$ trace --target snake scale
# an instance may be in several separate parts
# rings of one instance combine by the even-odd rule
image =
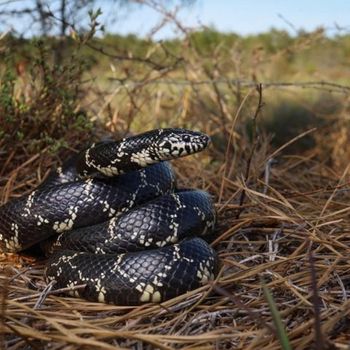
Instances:
[[[201,151],[206,148],[210,140],[208,136],[202,133],[184,129],[169,128],[155,130],[120,140],[97,143],[79,153],[56,170],[51,172],[46,180],[36,189],[29,194],[12,200],[0,207],[0,249],[4,252],[19,252],[38,244],[53,241],[45,272],[47,283],[52,281],[55,289],[66,288],[68,294],[90,300],[121,305],[137,305],[148,302],[161,302],[199,287],[215,277],[218,267],[218,259],[214,250],[200,237],[213,232],[216,216],[212,201],[207,192],[193,189],[176,189],[173,170],[167,161]]]

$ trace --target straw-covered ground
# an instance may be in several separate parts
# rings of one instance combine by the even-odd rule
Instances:
[[[208,133],[212,138],[212,145],[205,152],[174,162],[180,186],[204,188],[214,196],[218,215],[218,224],[211,244],[219,253],[221,268],[216,280],[201,288],[162,303],[133,307],[101,304],[64,296],[58,291],[49,290],[43,279],[44,261],[30,256],[1,254],[0,273],[0,347],[8,349],[199,349],[349,349],[350,220],[348,133],[349,88],[335,84],[318,83],[266,85],[260,92],[254,85],[225,79],[236,76],[271,79],[264,67],[268,64],[271,72],[282,57],[290,60],[292,47],[248,64],[246,71],[241,71],[239,53],[235,47],[225,52],[226,62],[220,57],[220,45],[205,56],[188,40],[181,43],[181,58],[177,57],[167,49],[163,52],[166,68],[150,62],[160,44],[150,48],[143,59],[136,58],[133,63],[131,54],[123,60],[119,59],[109,74],[122,78],[102,81],[96,72],[81,73],[77,53],[64,66],[51,66],[42,43],[37,45],[33,65],[29,68],[18,66],[16,77],[10,58],[1,66],[0,99],[0,204],[34,189],[47,176],[49,169],[65,160],[69,154],[91,142],[106,137],[118,137],[158,127],[188,127]],[[299,43],[304,48],[310,38],[302,35]],[[269,125],[273,127],[276,138],[271,140]],[[294,131],[296,117],[300,125]],[[266,122],[265,115],[274,115]]]
[[[348,258],[350,243],[348,169],[336,171],[324,161],[317,147],[298,155],[282,155],[287,146],[271,151],[268,140],[264,140],[262,135],[254,135],[250,142],[235,135],[236,119],[231,122],[230,137],[220,155],[214,142],[208,152],[175,162],[180,184],[205,189],[215,196],[219,220],[212,246],[218,251],[222,268],[216,280],[206,286],[158,305],[150,304],[139,307],[123,307],[88,302],[84,300],[61,296],[58,291],[48,291],[43,278],[43,262],[30,257],[1,254],[1,347],[9,349],[148,349],[154,348],[165,349],[279,349],[288,336],[292,349],[327,348],[349,349],[349,268]],[[4,202],[36,186],[56,159],[44,152],[28,157],[27,150],[13,147],[13,151],[1,152],[1,201]],[[237,140],[244,146],[234,147]]]

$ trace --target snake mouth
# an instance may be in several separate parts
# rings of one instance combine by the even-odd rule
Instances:
[[[205,149],[209,144],[210,144],[211,140],[209,136],[205,134],[201,134],[199,137],[199,144],[198,142],[200,149],[201,150]]]

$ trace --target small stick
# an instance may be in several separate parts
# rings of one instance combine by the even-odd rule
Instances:
[[[262,100],[262,84],[258,84],[257,86],[257,90],[259,95],[259,99],[258,103],[253,119],[253,143],[250,154],[248,158],[245,174],[244,179],[244,183],[246,183],[249,177],[251,165],[251,163],[259,138],[257,134],[257,127],[256,122],[260,112],[264,104]],[[236,216],[236,219],[240,219],[239,218],[243,210],[243,206],[246,194],[246,193],[245,189],[243,189],[240,196],[239,202],[239,206],[240,208]]]
[[[268,191],[270,177],[272,164],[273,164],[274,160],[273,158],[269,158],[265,166],[265,174],[264,178],[265,186],[264,184],[263,194],[267,194],[267,189]]]
[[[40,294],[39,297],[36,302],[33,309],[39,309],[43,303],[46,299],[52,288],[56,282],[57,281],[51,281]]]

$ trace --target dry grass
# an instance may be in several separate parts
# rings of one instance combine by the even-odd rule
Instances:
[[[326,165],[316,148],[301,155],[285,156],[275,151],[273,157],[279,161],[270,167],[271,151],[266,140],[260,140],[252,155],[247,181],[242,180],[247,168],[247,159],[251,154],[251,143],[241,138],[243,146],[233,152],[230,144],[236,142],[232,128],[231,136],[225,156],[219,157],[214,145],[208,153],[175,162],[181,185],[205,188],[215,196],[220,221],[212,245],[219,253],[222,265],[219,276],[213,283],[158,305],[149,304],[139,307],[122,307],[88,302],[83,300],[60,296],[57,292],[49,292],[43,280],[43,262],[28,257],[13,255],[1,255],[1,347],[9,349],[150,349],[154,348],[165,349],[281,349],[272,319],[271,310],[264,295],[262,280],[272,294],[285,327],[293,349],[330,348],[331,343],[338,349],[348,349],[349,307],[348,283],[350,267],[348,257],[350,242],[348,168],[339,173]],[[0,181],[5,184],[0,193],[3,202],[37,184],[47,169],[48,159],[38,154],[10,171],[4,170]],[[321,331],[323,339],[321,343],[314,342],[317,329]],[[245,191],[245,201],[239,205],[241,191]],[[16,181],[17,176],[26,180]]]
[[[350,247],[348,142],[350,137],[348,130],[349,90],[329,92],[339,109],[325,113],[322,106],[318,110],[310,102],[311,96],[315,101],[316,90],[305,90],[303,84],[288,86],[275,85],[264,91],[264,101],[270,106],[279,101],[282,95],[312,111],[316,117],[329,117],[327,125],[316,129],[306,127],[278,149],[272,148],[270,140],[257,126],[261,121],[255,88],[224,80],[231,77],[246,79],[252,76],[262,80],[273,81],[276,59],[289,54],[281,51],[266,61],[269,69],[254,62],[247,72],[241,69],[240,54],[233,46],[228,64],[223,65],[219,47],[206,58],[193,46],[185,30],[174,18],[174,23],[185,36],[180,58],[166,52],[168,69],[157,69],[145,63],[116,60],[116,72],[95,73],[99,79],[84,84],[85,92],[76,104],[72,98],[65,128],[69,129],[70,117],[82,108],[99,127],[90,133],[80,129],[66,135],[64,127],[56,136],[56,126],[63,124],[58,120],[53,122],[52,113],[59,119],[64,104],[60,99],[51,105],[29,101],[30,111],[37,111],[39,120],[50,126],[49,135],[53,140],[62,139],[75,150],[81,142],[106,136],[115,137],[156,127],[180,126],[202,130],[212,136],[213,144],[207,152],[174,162],[181,186],[203,188],[215,196],[219,219],[212,245],[218,251],[222,266],[218,277],[213,283],[158,305],[150,304],[139,307],[122,307],[88,302],[84,300],[60,296],[42,281],[44,262],[27,256],[1,254],[0,273],[0,347],[8,349],[197,349],[281,349],[273,304],[267,300],[268,292],[272,295],[293,349],[349,349],[350,307],[349,293],[350,269],[348,256]],[[13,115],[13,134],[24,114],[29,122],[24,131],[22,141],[14,142],[11,133],[6,141],[0,138],[0,204],[36,187],[47,174],[49,168],[65,158],[69,150],[54,155],[48,151],[49,145],[40,152],[30,148],[32,132],[37,122],[27,111]],[[306,150],[290,148],[311,135],[314,139],[314,145]],[[164,84],[164,79],[183,79],[187,84]],[[121,81],[107,80],[111,75],[122,77]],[[280,131],[289,130],[290,125],[283,122]],[[16,78],[26,84],[27,76]],[[227,76],[228,65],[235,69]],[[249,119],[256,112],[255,122]],[[299,47],[293,51],[297,56]],[[318,100],[324,101],[324,94]]]

